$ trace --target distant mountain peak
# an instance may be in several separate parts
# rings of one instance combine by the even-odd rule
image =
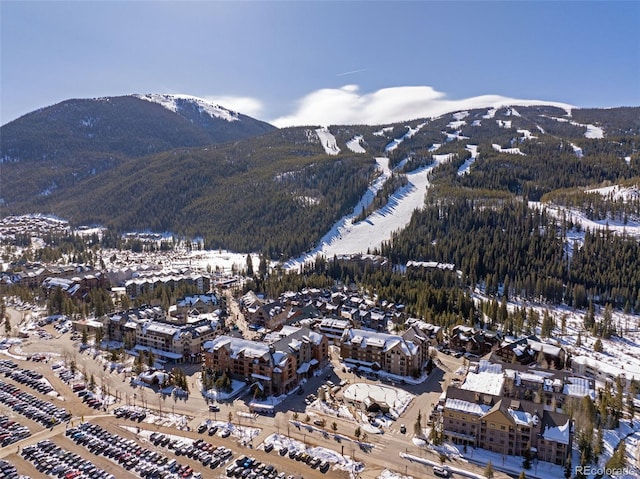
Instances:
[[[225,108],[213,102],[204,99],[189,95],[177,94],[154,94],[150,93],[144,95],[136,94],[132,96],[145,100],[156,103],[173,112],[178,113],[184,108],[185,103],[197,106],[200,113],[208,114],[211,117],[225,120],[231,122],[240,120],[240,116],[238,113]]]

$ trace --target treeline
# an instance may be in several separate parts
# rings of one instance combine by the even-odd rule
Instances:
[[[177,150],[149,157],[152,168],[144,161],[131,161],[86,182],[81,189],[92,191],[91,196],[79,203],[75,190],[59,197],[53,194],[50,201],[56,201],[64,216],[76,224],[101,224],[117,233],[132,231],[170,232],[178,237],[203,238],[207,249],[224,247],[237,251],[267,252],[272,259],[296,256],[310,249],[339,218],[352,211],[374,177],[375,164],[371,156],[344,153],[332,158],[324,154],[321,145],[308,142],[304,129],[289,129],[229,145]]]
[[[622,158],[613,156],[593,155],[577,158],[570,145],[557,143],[540,143],[526,142],[518,146],[527,156],[502,153],[494,150],[490,145],[482,144],[479,149],[479,159],[474,163],[471,174],[458,177],[447,177],[443,174],[438,175],[442,181],[466,188],[482,188],[506,191],[538,202],[543,195],[557,189],[570,188],[600,184],[606,181],[614,183],[635,177],[640,176],[640,163],[636,162],[629,165]]]
[[[578,188],[557,190],[546,194],[540,199],[544,203],[551,203],[582,212],[588,219],[595,221],[604,221],[608,220],[620,222],[626,225],[630,221],[640,221],[640,180],[636,178],[631,181],[621,182],[605,194]],[[629,194],[619,194],[624,187],[629,188]]]
[[[415,212],[409,225],[402,231],[394,234],[391,241],[384,243],[378,253],[389,258],[396,264],[404,264],[410,260],[435,261],[454,264],[456,269],[460,270],[468,286],[483,285],[490,296],[499,293],[558,303],[565,303],[578,308],[585,308],[590,300],[603,305],[609,303],[618,308],[628,307],[640,312],[640,246],[636,240],[607,231],[586,232],[583,244],[566,242],[566,231],[573,226],[569,221],[556,219],[543,210],[529,208],[526,202],[514,200],[491,201],[454,199],[450,201],[434,201],[422,210]]]

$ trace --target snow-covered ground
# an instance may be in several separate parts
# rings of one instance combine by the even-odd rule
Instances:
[[[537,137],[533,135],[532,135],[530,131],[525,129],[518,129],[517,132],[518,133],[523,135],[523,140],[536,139]]]
[[[622,187],[618,185],[613,185],[615,186],[611,186],[586,190],[587,193],[598,193],[605,197],[609,196],[615,201],[620,201],[627,202],[631,200],[637,200],[640,196],[640,184],[632,187]]]
[[[530,208],[544,208],[551,214],[558,218],[562,218],[563,214],[575,223],[581,224],[581,231],[571,231],[567,232],[567,239],[571,244],[574,240],[580,243],[584,241],[585,230],[589,229],[590,231],[606,229],[618,234],[625,234],[632,237],[640,238],[640,221],[629,220],[626,224],[620,220],[613,220],[609,219],[596,221],[588,219],[584,213],[575,209],[543,204],[536,202],[529,202]]]
[[[571,143],[571,146],[577,158],[582,158],[583,156],[583,149],[573,143]]]
[[[568,122],[572,125],[581,127],[586,128],[584,135],[586,138],[595,139],[600,139],[604,138],[604,130],[601,128],[594,125],[588,124],[582,124],[565,118],[549,117],[552,119],[559,122]]]
[[[409,475],[405,475],[395,472],[389,470],[385,470],[376,478],[379,479],[413,479],[413,476]]]
[[[359,135],[354,137],[346,143],[347,148],[351,151],[355,153],[366,153],[366,151],[362,145],[361,143],[363,139],[363,135]]]
[[[387,144],[385,148],[385,152],[393,151],[405,140],[410,138],[415,135],[418,131],[426,125],[426,123],[421,123],[415,128],[408,127],[408,131],[401,137],[393,140],[388,144]]]
[[[488,109],[486,114],[484,115],[483,116],[484,119],[490,119],[494,118],[497,111],[497,109],[495,108],[491,108],[489,109]]]
[[[496,144],[492,144],[493,149],[499,152],[504,153],[511,154],[515,154],[519,155],[526,156],[519,148],[502,148],[500,145]]]
[[[336,155],[340,153],[340,149],[337,145],[337,142],[334,136],[330,132],[327,127],[323,127],[315,130],[322,145],[325,151],[329,155]]]
[[[329,258],[335,255],[344,255],[365,253],[371,249],[380,247],[383,241],[388,240],[393,232],[407,226],[414,210],[423,206],[426,189],[430,184],[429,179],[429,174],[431,170],[450,158],[446,154],[444,159],[439,156],[433,164],[413,171],[407,174],[408,184],[394,193],[389,199],[386,205],[372,214],[362,221],[354,223],[354,218],[370,203],[383,182],[379,181],[368,190],[351,214],[340,219],[322,239],[316,248],[303,256],[291,260],[284,264],[286,269],[294,269],[308,261],[312,260],[319,254]],[[389,174],[387,161],[386,171],[382,159],[377,159],[379,167],[383,170],[382,176]]]
[[[457,173],[459,177],[469,173],[471,165],[477,160],[478,154],[478,145],[466,145],[465,149],[471,153],[471,157],[467,159],[463,165],[459,168]]]
[[[229,110],[218,105],[213,102],[189,95],[161,94],[148,94],[144,95],[132,95],[136,97],[150,102],[157,103],[169,110],[175,112],[179,109],[178,104],[180,100],[185,100],[197,105],[200,112],[205,113],[215,118],[219,118],[230,122],[240,120],[238,113]]]

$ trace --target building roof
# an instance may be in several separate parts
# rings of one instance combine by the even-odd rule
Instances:
[[[418,329],[412,327],[401,336],[392,334],[352,328],[345,330],[342,338],[343,342],[363,348],[372,347],[381,349],[386,352],[394,348],[399,347],[405,355],[410,356],[417,354],[418,348],[426,338]]]
[[[260,358],[267,359],[270,355],[270,350],[268,344],[247,340],[242,338],[238,338],[222,335],[210,341],[205,342],[203,346],[206,351],[212,352],[219,349],[224,348],[229,349],[231,357],[235,358],[241,356],[252,358]]]
[[[491,410],[491,406],[467,401],[460,399],[451,398],[447,398],[445,404],[445,408],[462,412],[474,415],[481,417]]]

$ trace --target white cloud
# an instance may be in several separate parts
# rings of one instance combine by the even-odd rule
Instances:
[[[312,92],[301,99],[295,112],[269,121],[274,125],[279,127],[309,125],[352,124],[366,124],[375,125],[438,116],[450,112],[475,108],[498,107],[505,105],[555,105],[569,110],[571,105],[535,100],[521,100],[495,95],[486,95],[457,100],[447,100],[445,94],[427,86],[392,87],[378,90],[372,93],[360,93],[358,85],[346,85],[340,88],[322,89]]]
[[[227,109],[235,111],[254,118],[259,118],[263,111],[264,106],[262,102],[256,98],[248,97],[222,96],[207,96],[203,98],[215,103]]]

